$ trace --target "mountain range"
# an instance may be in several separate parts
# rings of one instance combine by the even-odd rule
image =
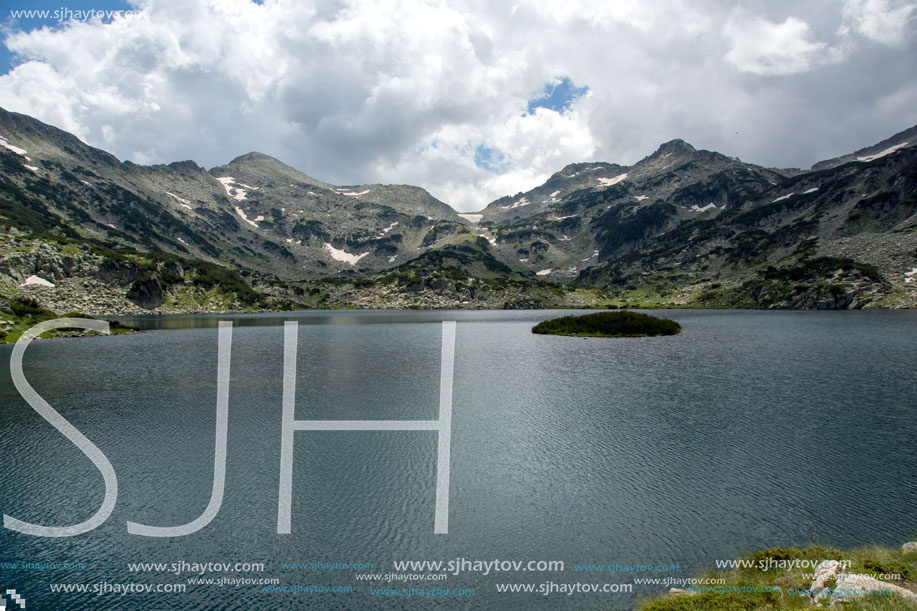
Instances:
[[[600,162],[569,164],[533,190],[498,199],[476,214],[460,213],[419,187],[404,185],[333,185],[311,177],[271,157],[253,151],[209,171],[190,160],[148,167],[120,160],[32,117],[0,110],[0,291],[6,300],[26,297],[58,312],[78,310],[92,314],[332,307],[453,307],[668,306],[794,308],[914,307],[917,295],[917,126],[851,154],[815,164],[811,170],[764,168],[675,139],[631,166]]]

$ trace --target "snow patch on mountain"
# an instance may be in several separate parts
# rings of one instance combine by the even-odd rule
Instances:
[[[619,183],[624,180],[628,177],[628,173],[624,173],[617,176],[610,178],[598,178],[599,183],[604,186],[612,186]]]
[[[190,201],[186,199],[167,191],[166,190],[165,194],[171,197],[180,203],[180,205],[190,210],[193,210],[193,208]]]
[[[514,202],[509,206],[502,206],[501,209],[513,209],[524,206],[529,205],[531,202],[527,198],[523,197]]]
[[[332,258],[338,261],[345,262],[353,266],[361,259],[369,254],[369,251],[366,252],[359,255],[348,253],[342,249],[336,249],[329,243],[324,243],[324,248],[329,251]]]
[[[857,161],[864,162],[870,162],[888,155],[908,146],[909,146],[909,142],[904,142],[888,148],[875,154],[857,158]]]
[[[21,286],[34,285],[55,288],[55,284],[47,280],[36,275],[30,275]]]
[[[0,136],[0,146],[1,146],[17,154],[25,157],[27,155],[27,151],[23,149],[10,144],[8,142],[4,137]],[[25,158],[28,160],[28,157]]]
[[[236,206],[235,210],[238,216],[245,222],[256,228],[258,228],[257,221],[263,220],[264,216],[260,216],[253,220],[249,219],[245,213],[240,207]]]
[[[383,229],[382,230],[380,234],[378,234],[377,238],[382,238],[388,233],[396,227],[399,223],[397,222],[398,221],[394,222],[389,226]]]
[[[247,191],[241,187],[241,182],[238,186],[234,186],[235,182],[234,178],[230,176],[218,177],[216,178],[223,186],[227,196],[236,200],[239,201],[245,200],[247,195]]]
[[[492,246],[497,247],[497,240],[493,236],[486,232],[481,232],[481,233],[474,234],[478,237],[484,237]]]

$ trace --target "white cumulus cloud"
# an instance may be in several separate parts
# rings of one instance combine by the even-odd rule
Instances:
[[[809,24],[795,17],[788,17],[780,24],[759,16],[750,15],[740,7],[732,13],[724,28],[724,33],[731,46],[725,58],[741,71],[762,75],[786,75],[806,72],[832,58],[833,54],[826,43],[812,40],[812,33]]]
[[[272,155],[320,179],[338,184],[415,183],[463,211],[472,211],[501,196],[532,188],[568,163],[599,160],[631,164],[674,137],[766,165],[811,164],[817,148],[804,134],[818,133],[817,150],[844,153],[914,124],[917,86],[908,53],[914,4],[888,0],[849,0],[835,5],[772,0],[760,16],[732,2],[713,0],[619,0],[521,0],[511,3],[472,0],[203,0],[137,0],[138,12],[104,23],[93,21],[9,35],[4,42],[18,56],[18,66],[0,78],[0,106],[35,116],[125,159],[150,164],[191,158],[210,168],[253,150]],[[546,84],[564,81],[589,92],[564,107],[529,110],[528,102],[544,95]],[[499,164],[475,163],[481,150],[492,151]],[[804,74],[821,79],[816,82],[772,77]],[[906,76],[886,79],[872,65]],[[843,105],[833,89],[844,89]],[[836,130],[839,123],[856,129]]]
[[[843,10],[845,22],[844,26],[871,40],[890,45],[901,45],[911,30],[914,20],[917,15],[917,3],[912,1],[890,0],[847,0]]]

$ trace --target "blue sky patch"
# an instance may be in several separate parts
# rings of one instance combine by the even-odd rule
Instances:
[[[0,47],[0,74],[5,74],[21,62],[16,60],[5,44],[6,37],[11,34],[44,28],[59,29],[63,24],[72,19],[82,20],[89,16],[101,14],[103,22],[110,21],[110,11],[129,11],[137,9],[124,0],[73,0],[63,3],[59,0],[14,0],[0,7],[0,36],[4,42]]]
[[[542,95],[529,101],[527,109],[528,114],[534,113],[536,108],[546,108],[560,113],[569,108],[575,100],[585,94],[590,89],[587,87],[576,87],[569,77],[564,77],[545,84]]]
[[[509,167],[509,160],[497,149],[485,146],[482,144],[475,149],[474,160],[476,166],[485,170],[498,174],[506,172]]]

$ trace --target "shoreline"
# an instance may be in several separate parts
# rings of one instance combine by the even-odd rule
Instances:
[[[734,567],[726,570],[708,568],[696,576],[663,593],[644,598],[637,604],[638,611],[686,611],[698,609],[726,610],[735,609],[794,609],[841,605],[848,610],[895,611],[917,609],[917,541],[909,541],[896,548],[878,545],[864,545],[847,550],[817,545],[801,548],[786,548],[776,547],[757,551],[734,560],[716,562],[717,566]]]

